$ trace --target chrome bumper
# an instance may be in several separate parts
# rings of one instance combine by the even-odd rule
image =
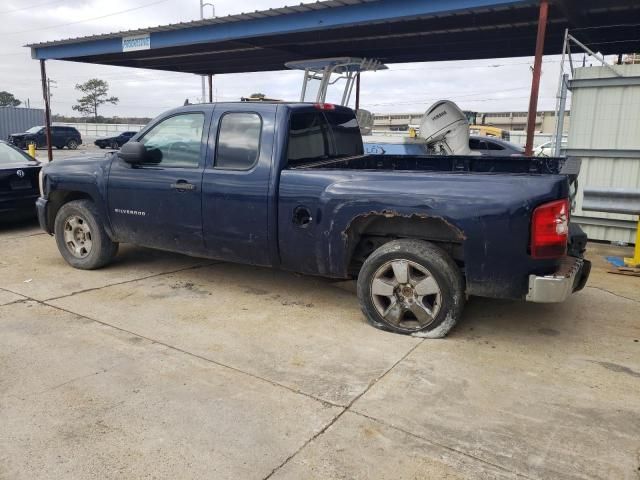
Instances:
[[[589,275],[591,267],[591,263],[584,259],[573,257],[566,257],[562,262],[557,272],[551,275],[541,276],[529,275],[529,289],[526,298],[527,301],[539,303],[557,303],[565,301],[571,294],[582,289],[585,285]]]

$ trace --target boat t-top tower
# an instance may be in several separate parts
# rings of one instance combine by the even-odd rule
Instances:
[[[318,90],[315,101],[317,103],[325,103],[328,87],[335,84],[341,80],[345,80],[345,85],[340,105],[347,106],[349,102],[357,74],[361,72],[383,70],[389,68],[378,60],[372,59],[353,57],[337,57],[287,62],[285,66],[291,69],[304,70],[304,76],[301,94],[300,101],[304,103],[308,85],[311,80],[319,80],[320,84]],[[338,75],[335,79],[331,80],[334,74]]]

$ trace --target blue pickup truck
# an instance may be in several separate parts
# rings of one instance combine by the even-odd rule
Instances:
[[[84,270],[105,267],[114,257],[121,242],[203,257],[270,267],[340,279],[357,278],[357,292],[364,315],[373,326],[395,332],[433,338],[445,336],[460,318],[467,295],[558,303],[585,285],[591,264],[582,258],[587,238],[578,227],[569,224],[571,188],[577,172],[566,171],[563,159],[366,155],[354,111],[328,104],[282,103],[221,103],[184,106],[159,116],[115,153],[98,157],[56,161],[44,167],[40,178],[41,195],[36,204],[42,229],[55,236],[60,253],[70,265]]]

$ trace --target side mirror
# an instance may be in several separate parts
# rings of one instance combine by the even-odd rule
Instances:
[[[144,146],[142,143],[129,141],[123,145],[117,154],[122,160],[132,165],[144,163],[146,156],[146,151]]]

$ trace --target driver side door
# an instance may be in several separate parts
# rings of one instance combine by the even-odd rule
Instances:
[[[109,212],[113,230],[118,241],[132,243],[172,251],[197,254],[203,250],[201,190],[206,144],[205,136],[210,122],[210,112],[196,111],[185,111],[162,119],[137,140],[145,146],[146,156],[144,163],[131,165],[116,156],[113,160],[109,176],[108,189]]]

